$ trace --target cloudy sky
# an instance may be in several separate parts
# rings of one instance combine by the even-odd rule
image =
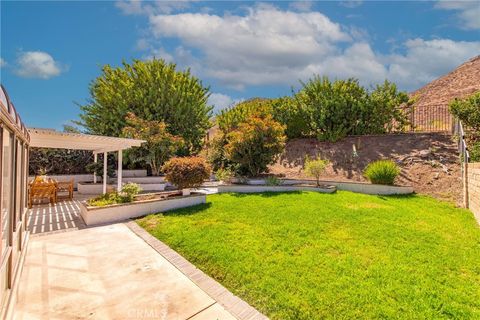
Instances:
[[[317,2],[308,1],[286,2],[187,1],[175,2],[155,1],[39,2],[1,2],[0,76],[17,108],[28,126],[60,128],[70,120],[78,117],[79,110],[76,103],[84,104],[88,96],[88,84],[98,75],[102,64],[119,65],[122,60],[161,58],[176,63],[181,68],[190,68],[211,90],[210,103],[218,110],[240,100],[258,96],[275,97],[286,95],[315,74],[339,78],[356,77],[366,86],[387,80],[396,82],[401,89],[409,91],[416,89],[480,53],[480,1],[455,2],[441,1],[419,2],[339,1]]]

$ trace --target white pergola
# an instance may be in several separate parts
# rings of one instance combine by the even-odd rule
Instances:
[[[132,147],[140,147],[144,140],[122,138],[74,133],[61,132],[53,129],[33,128],[29,128],[30,140],[30,147],[49,148],[55,148],[79,150],[89,150],[93,152],[94,156],[94,162],[97,162],[97,155],[103,152],[103,193],[105,194],[107,190],[107,156],[108,152],[118,152],[117,190],[121,190],[122,186],[122,161],[123,151]],[[94,184],[98,181],[94,172]]]

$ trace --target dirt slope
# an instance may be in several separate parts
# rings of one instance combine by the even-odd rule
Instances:
[[[275,165],[270,166],[270,173],[284,176],[288,178],[308,178],[303,174],[302,167],[306,155],[313,156],[318,156],[331,161],[324,176],[325,180],[343,180],[366,181],[362,173],[367,164],[377,159],[391,159],[397,162],[402,169],[398,184],[403,185],[413,185],[417,193],[429,194],[438,198],[457,202],[461,201],[461,185],[459,161],[455,144],[450,136],[439,134],[405,134],[401,135],[391,135],[348,137],[336,143],[320,142],[315,139],[296,139],[288,142],[284,153]],[[353,147],[355,146],[358,156],[354,156]]]
[[[463,98],[477,91],[480,91],[480,55],[464,63],[449,73],[433,81],[421,88],[411,93],[411,96],[417,97],[416,106],[419,107],[435,106],[440,105],[448,107],[449,102],[457,98]]]

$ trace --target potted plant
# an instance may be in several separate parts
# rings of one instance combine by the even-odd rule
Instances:
[[[169,160],[162,168],[165,173],[165,179],[173,184],[181,191],[184,196],[190,195],[190,189],[198,187],[207,179],[210,177],[211,169],[204,159],[200,157],[176,157]]]
[[[43,167],[39,169],[38,174],[38,180],[41,181],[46,181],[47,177],[47,175],[48,171],[46,167]]]

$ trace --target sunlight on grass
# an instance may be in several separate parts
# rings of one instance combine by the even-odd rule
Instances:
[[[207,204],[158,215],[151,215],[137,221],[141,226],[176,250],[197,266],[236,294],[273,319],[322,319],[326,318],[347,319],[398,318],[406,319],[439,318],[480,318],[480,230],[469,211],[456,208],[451,204],[422,196],[384,197],[342,192],[326,194],[304,192],[296,193],[238,195],[234,194],[209,195]]]

